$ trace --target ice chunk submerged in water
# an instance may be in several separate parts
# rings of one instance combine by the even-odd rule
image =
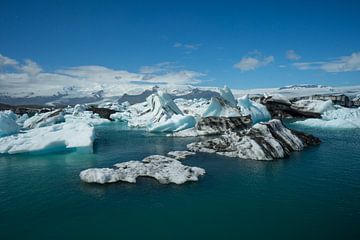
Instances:
[[[0,138],[0,153],[4,153],[13,154],[29,152],[43,153],[54,152],[60,152],[69,149],[74,149],[79,151],[92,152],[92,149],[94,137],[94,128],[88,124],[83,122],[67,122],[45,127],[31,129],[23,133]]]
[[[90,183],[101,183],[99,184],[111,183],[120,181],[132,183],[136,183],[136,179],[139,177],[151,177],[156,179],[159,183],[166,184],[173,183],[178,184],[182,184],[188,181],[197,181],[198,177],[205,174],[205,170],[201,168],[186,166],[176,159],[159,155],[153,155],[148,157],[147,157],[141,161],[131,161],[115,164],[113,168],[93,168],[82,171],[80,175],[81,180]]]
[[[16,121],[17,117],[12,111],[6,110],[8,111],[0,111],[0,137],[1,137],[13,134],[18,132],[20,128],[19,127]]]

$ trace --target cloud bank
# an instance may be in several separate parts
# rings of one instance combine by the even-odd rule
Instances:
[[[50,72],[46,71],[38,64],[34,61],[28,59],[22,62],[0,55],[0,94],[17,95],[32,94],[44,96],[55,94],[66,88],[74,88],[78,89],[85,94],[98,91],[105,91],[110,95],[117,95],[128,92],[129,90],[146,86],[153,86],[154,84],[163,85],[183,85],[200,83],[205,74],[199,72],[183,69],[171,63],[162,63],[152,66],[141,67],[138,72],[133,72],[108,68],[103,66],[79,66],[60,69]]]
[[[355,52],[351,54],[352,55],[339,57],[332,60],[326,61],[310,62],[306,62],[294,63],[294,66],[300,70],[321,70],[326,72],[335,73],[341,72],[360,71],[360,52]]]

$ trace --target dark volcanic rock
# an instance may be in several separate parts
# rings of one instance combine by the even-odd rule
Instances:
[[[110,115],[116,112],[117,111],[105,108],[100,108],[93,106],[91,106],[85,110],[89,111],[93,111],[92,112],[97,114],[102,118],[109,119],[107,120],[113,121],[110,117]]]
[[[48,112],[53,110],[55,109],[47,107],[35,105],[12,105],[4,104],[0,103],[0,111],[6,110],[10,110],[19,115],[27,114],[30,116],[32,116],[37,113],[41,113]]]

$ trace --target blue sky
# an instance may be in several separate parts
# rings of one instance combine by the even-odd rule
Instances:
[[[149,73],[158,77],[148,81],[168,82],[174,73],[194,73],[184,81],[184,85],[196,81],[199,85],[220,86],[225,84],[237,88],[250,88],[269,87],[305,83],[313,83],[336,86],[360,84],[360,1],[250,1],[162,1],[14,1],[0,0],[0,6],[0,69],[4,76],[0,79],[5,87],[16,87],[15,80],[8,79],[12,70],[21,75],[29,69],[33,80],[38,73],[62,73],[78,66],[101,66],[111,70],[137,74]],[[33,81],[42,82],[45,76],[34,81],[28,77],[23,81]],[[176,83],[182,83],[180,78]],[[181,78],[181,74],[174,76]]]

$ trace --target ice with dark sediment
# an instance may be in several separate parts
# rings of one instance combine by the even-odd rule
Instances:
[[[101,184],[119,182],[119,181],[123,182],[136,183],[137,177],[150,177],[156,179],[159,183],[164,184],[174,183],[177,184],[182,184],[189,181],[198,181],[199,177],[205,174],[205,170],[198,167],[192,167],[184,165],[179,161],[173,158],[160,155],[153,155],[143,159],[142,161],[131,161],[119,163],[114,165],[113,168],[92,168],[85,170],[80,173],[80,179],[85,182],[90,183],[99,183]]]

